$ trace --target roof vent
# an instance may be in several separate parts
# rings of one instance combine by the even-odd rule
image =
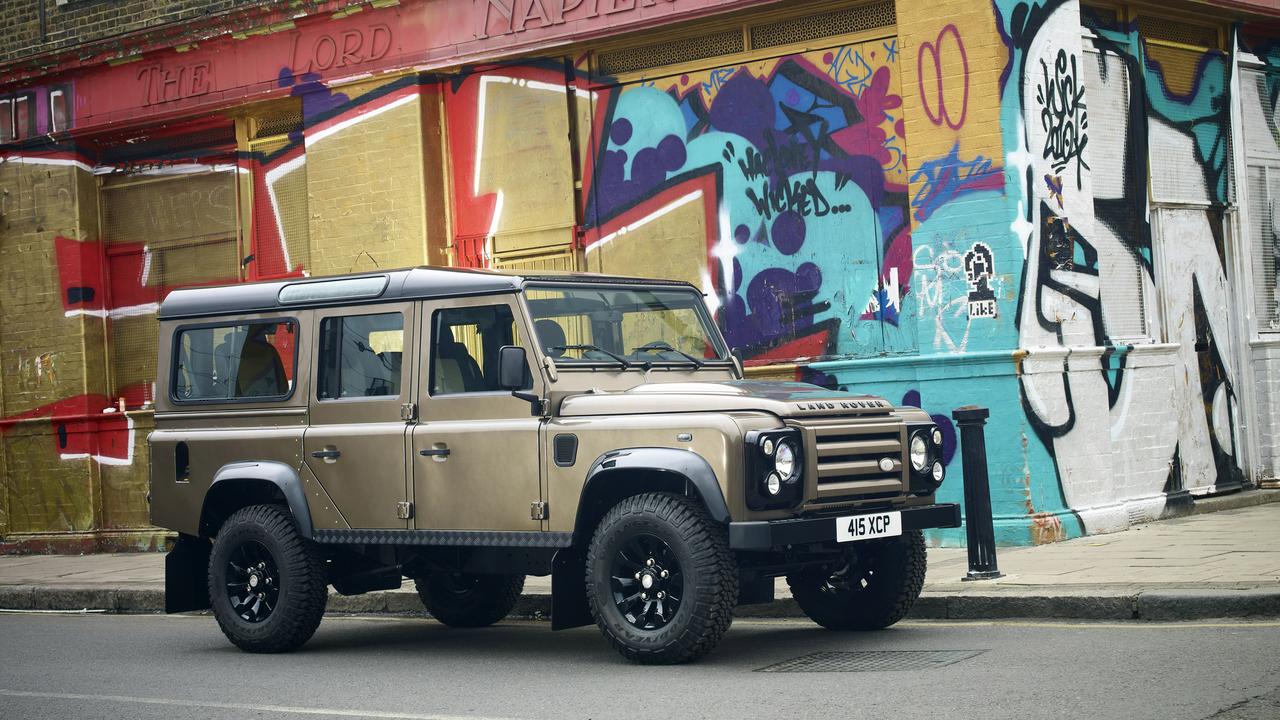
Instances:
[[[598,56],[598,70],[601,74],[611,76],[650,68],[687,62],[715,56],[739,53],[745,51],[743,34],[740,27],[695,38],[688,38],[602,53]]]
[[[890,27],[896,25],[896,12],[892,0],[828,12],[801,16],[754,26],[750,30],[752,48],[765,48],[804,42],[816,39],[884,27]]]

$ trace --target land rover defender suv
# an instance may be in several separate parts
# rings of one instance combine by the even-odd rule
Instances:
[[[368,274],[176,290],[161,304],[156,429],[149,437],[152,521],[179,534],[166,560],[166,606],[169,613],[209,608],[229,641],[249,652],[296,650],[312,636],[324,615],[329,586],[346,595],[397,588],[410,577],[429,615],[452,627],[492,625],[512,612],[528,575],[552,577],[551,626],[557,630],[595,623],[622,656],[642,663],[691,661],[710,651],[728,629],[735,605],[772,601],[776,577],[785,577],[799,606],[813,621],[833,630],[878,629],[905,616],[922,588],[926,564],[923,528],[959,526],[959,507],[933,499],[943,477],[941,435],[922,410],[802,383],[746,381],[696,288],[684,283],[582,274],[513,274],[441,268],[416,268]]]

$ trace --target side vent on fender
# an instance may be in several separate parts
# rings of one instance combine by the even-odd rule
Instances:
[[[180,482],[189,482],[190,476],[189,450],[186,442],[178,442],[175,448],[175,481]]]
[[[557,466],[564,467],[570,467],[574,465],[576,461],[576,455],[578,444],[578,440],[575,434],[559,434],[554,437],[553,444],[553,451],[554,461]]]

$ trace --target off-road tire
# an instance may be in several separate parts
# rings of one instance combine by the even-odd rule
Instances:
[[[787,580],[794,599],[809,618],[823,627],[834,630],[878,630],[893,625],[907,615],[923,588],[927,562],[923,534],[919,531],[910,531],[897,538],[857,542],[845,549],[849,563],[833,572],[806,571],[788,576]]]
[[[473,628],[490,626],[505,618],[514,608],[522,593],[525,580],[525,575],[489,575],[433,573],[415,580],[419,597],[431,616],[447,626],[458,628]]]
[[[728,546],[726,529],[712,521],[700,504],[689,498],[667,493],[648,493],[625,498],[607,512],[594,531],[585,562],[587,599],[592,617],[608,641],[625,659],[644,664],[675,664],[693,661],[711,651],[729,628],[738,594],[738,570]],[[615,603],[611,583],[613,558],[624,543],[637,534],[655,537],[663,541],[679,565],[683,577],[681,602],[664,626],[651,630],[640,628],[629,622]]]
[[[275,505],[255,505],[236,511],[222,525],[214,541],[209,561],[208,582],[212,611],[222,631],[231,642],[242,650],[255,653],[276,653],[296,650],[312,637],[321,622],[327,602],[327,583],[324,562],[315,545],[301,536],[287,510]],[[267,618],[255,623],[246,622],[233,610],[228,591],[228,561],[237,547],[246,542],[257,543],[268,552],[278,572],[278,599]]]

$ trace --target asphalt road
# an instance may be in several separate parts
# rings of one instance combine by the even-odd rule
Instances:
[[[302,652],[281,656],[245,655],[228,645],[209,616],[121,616],[0,613],[0,718],[237,718],[367,717],[372,718],[824,718],[1161,718],[1280,718],[1280,623],[1143,623],[909,622],[876,634],[839,634],[799,621],[738,621],[715,652],[697,664],[677,667],[634,667],[616,656],[592,627],[553,634],[545,623],[509,623],[481,630],[451,630],[426,619],[329,617]],[[914,651],[944,651],[952,664],[915,670],[840,672],[760,672],[763,668],[815,653],[897,651],[895,655],[859,656],[893,663],[930,659]]]

